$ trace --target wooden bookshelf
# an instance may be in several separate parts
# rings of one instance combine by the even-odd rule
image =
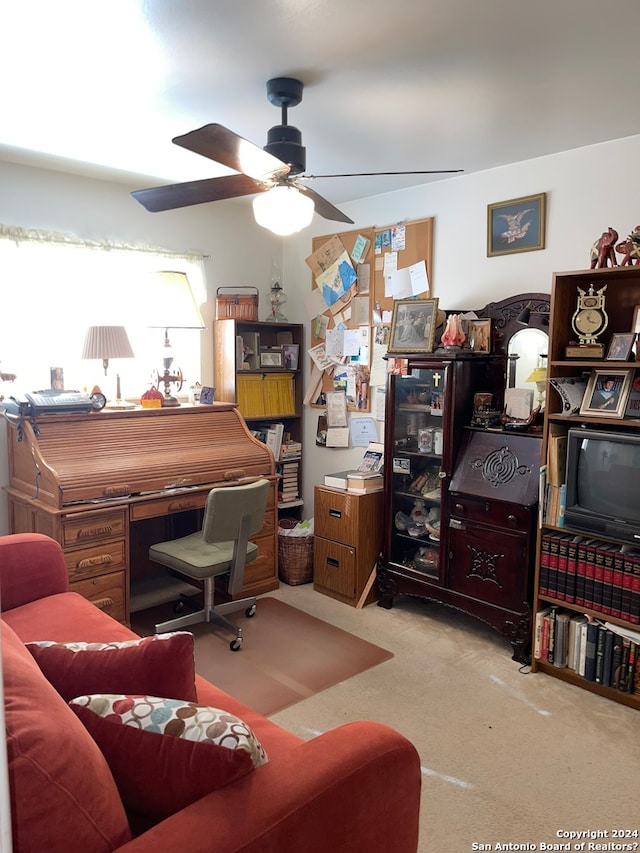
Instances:
[[[554,273],[550,314],[548,379],[559,377],[578,377],[595,369],[613,370],[637,368],[640,376],[640,363],[600,360],[566,358],[565,349],[575,337],[571,322],[579,289],[587,291],[592,283],[596,291],[606,285],[605,302],[608,324],[601,337],[606,352],[612,334],[630,332],[635,305],[640,305],[640,267],[625,267]],[[603,552],[628,543],[599,533],[591,533],[569,527],[547,507],[543,505],[537,539],[536,568],[534,584],[534,622],[532,671],[547,674],[614,701],[640,710],[640,692],[629,692],[588,679],[574,669],[536,657],[536,614],[550,607],[575,615],[584,614],[590,621],[611,623],[614,636],[616,627],[640,633],[640,626],[631,614],[619,616],[607,613],[598,599],[581,601],[574,588],[566,587],[563,595],[559,594],[561,587],[546,582],[549,560],[544,551],[555,534],[571,534],[598,540]],[[640,432],[640,420],[564,413],[561,395],[548,383],[544,423],[542,458],[548,469],[557,467],[553,454],[559,437],[566,435],[571,427],[598,427],[613,432]],[[613,595],[610,578],[605,575],[597,581],[602,584],[603,600],[607,594]],[[636,651],[640,657],[640,642]]]
[[[230,318],[214,320],[214,374],[215,400],[236,403],[250,430],[260,431],[275,423],[282,423],[284,434],[294,442],[302,444],[303,397],[301,360],[303,356],[304,328],[302,324]],[[276,468],[288,482],[287,491],[291,492],[290,472],[293,467],[292,462],[297,462],[298,497],[279,501],[279,515],[299,517],[302,511],[302,450],[296,454],[289,454],[287,458],[276,459]],[[284,357],[280,358],[280,348],[291,344],[298,347],[297,365],[293,368]],[[269,359],[261,358],[261,353],[269,352]],[[271,362],[278,362],[280,366],[272,366]]]

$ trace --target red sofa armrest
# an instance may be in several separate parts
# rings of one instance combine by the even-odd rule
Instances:
[[[172,853],[180,849],[195,853],[360,853],[417,853],[421,780],[420,760],[415,748],[406,738],[384,725],[371,722],[353,722],[312,739],[237,781],[205,797],[119,848],[120,853]]]
[[[0,607],[6,611],[35,600],[59,593],[68,591],[69,585],[67,569],[63,551],[59,543],[46,535],[34,533],[21,533],[0,537]]]

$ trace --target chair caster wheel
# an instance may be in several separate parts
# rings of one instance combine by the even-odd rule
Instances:
[[[257,606],[254,602],[245,612],[246,617],[250,618],[254,616],[257,610]]]
[[[238,651],[241,649],[242,645],[242,639],[240,638],[236,638],[230,642],[230,650],[234,652]]]

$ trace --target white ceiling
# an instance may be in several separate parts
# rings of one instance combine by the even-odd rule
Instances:
[[[640,8],[635,0],[312,0],[58,0],[29,0],[6,3],[3,12],[3,48],[0,54],[0,158],[100,176],[141,188],[226,174],[228,169],[171,143],[171,138],[213,121],[262,146],[269,127],[280,123],[280,111],[267,101],[265,81],[274,76],[295,76],[306,84],[302,103],[289,111],[289,123],[301,129],[309,174],[458,168],[473,172],[640,133],[637,91],[640,74]],[[312,187],[335,204],[426,182],[426,177],[348,178],[315,180]]]

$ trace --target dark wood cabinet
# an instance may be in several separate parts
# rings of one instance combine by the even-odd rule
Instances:
[[[406,594],[437,601],[487,622],[512,644],[514,660],[527,661],[530,647],[532,577],[540,454],[540,437],[471,428],[474,393],[490,393],[500,401],[504,387],[506,360],[502,357],[462,353],[455,356],[408,355],[405,375],[388,375],[386,398],[384,527],[383,548],[377,576],[381,607],[391,608],[395,595]]]

